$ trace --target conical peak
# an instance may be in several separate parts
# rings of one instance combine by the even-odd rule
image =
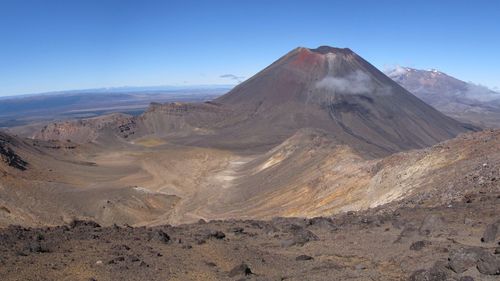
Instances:
[[[321,46],[315,49],[310,49],[308,50],[314,53],[325,54],[333,53],[334,54],[353,54],[353,51],[348,48],[339,48],[327,46]]]

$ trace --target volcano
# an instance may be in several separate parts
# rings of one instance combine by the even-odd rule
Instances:
[[[466,126],[442,114],[407,91],[350,49],[323,46],[313,49],[300,47],[293,50],[225,95],[218,98],[214,102],[230,108],[237,113],[240,121],[226,131],[226,136],[237,135],[240,142],[268,143],[272,144],[279,143],[301,128],[312,128],[324,130],[340,143],[350,145],[357,149],[372,155],[383,155],[398,151],[429,146],[469,130]]]
[[[226,94],[212,101],[203,103],[184,103],[152,104],[144,114],[124,120],[114,120],[115,124],[98,125],[93,140],[109,143],[109,136],[131,140],[150,135],[168,139],[172,143],[233,150],[245,150],[251,153],[267,151],[286,140],[301,129],[321,130],[338,145],[348,145],[358,152],[369,157],[380,157],[405,150],[430,146],[475,128],[459,122],[441,113],[413,95],[350,49],[324,46],[314,49],[296,48]],[[53,125],[44,128],[44,139],[63,137],[68,140],[80,131],[70,124],[63,125],[64,131]]]

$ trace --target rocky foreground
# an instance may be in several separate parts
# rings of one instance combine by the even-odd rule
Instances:
[[[403,203],[358,213],[346,213],[335,216],[309,219],[279,218],[269,221],[215,221],[176,226],[140,227],[119,226],[103,227],[92,221],[75,221],[69,225],[46,228],[28,228],[12,226],[0,230],[0,275],[3,280],[286,280],[408,280],[417,281],[460,280],[500,280],[500,192],[486,192],[478,190],[464,196],[460,201],[438,207],[412,207]]]

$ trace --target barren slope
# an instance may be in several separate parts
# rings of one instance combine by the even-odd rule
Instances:
[[[0,169],[0,225],[16,224],[33,225],[47,225],[60,224],[71,220],[76,217],[95,219],[107,224],[118,223],[127,223],[131,224],[147,221],[169,212],[177,200],[175,196],[156,193],[136,188],[129,185],[120,185],[114,183],[134,170],[134,165],[126,165],[110,167],[96,165],[96,163],[87,161],[87,153],[91,152],[93,148],[88,147],[84,149],[72,143],[55,141],[49,142],[34,140],[24,140],[1,133],[0,138],[0,152],[1,156]]]

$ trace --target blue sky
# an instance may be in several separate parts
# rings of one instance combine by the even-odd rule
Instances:
[[[500,1],[395,1],[278,1],[194,1],[60,0],[0,0],[0,95],[8,95],[74,89],[127,86],[217,84],[236,83],[222,74],[230,74],[248,78],[296,46],[314,47],[325,45],[350,48],[381,69],[396,65],[427,69],[436,68],[458,78],[492,87],[500,87]]]

